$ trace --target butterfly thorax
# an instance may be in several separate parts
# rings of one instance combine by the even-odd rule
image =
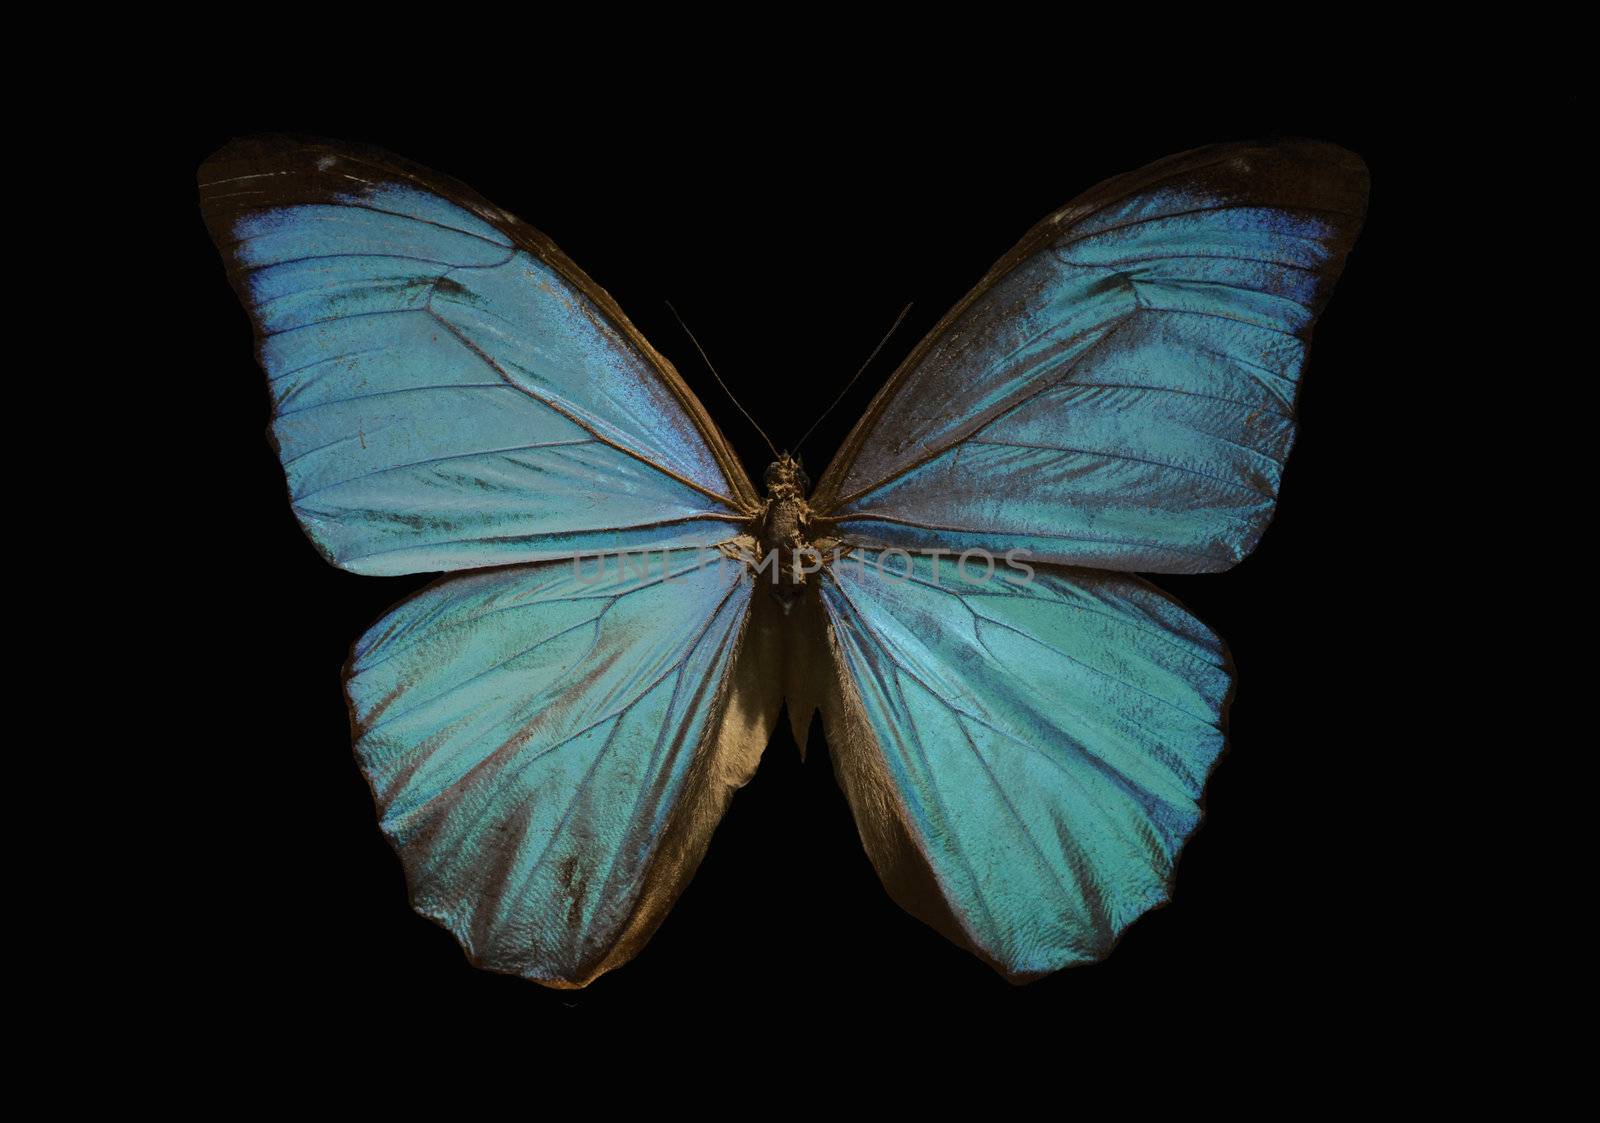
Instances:
[[[770,582],[771,594],[787,612],[804,592],[807,568],[814,573],[818,563],[816,551],[809,538],[811,512],[805,496],[810,484],[798,461],[786,454],[769,466],[765,474],[767,498],[752,528],[759,556],[756,560],[758,576]]]

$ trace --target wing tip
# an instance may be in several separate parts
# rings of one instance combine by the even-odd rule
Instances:
[[[1198,150],[1196,154],[1212,154],[1242,187],[1253,193],[1282,195],[1284,203],[1344,214],[1359,221],[1365,217],[1371,176],[1365,160],[1355,151],[1333,142],[1302,136],[1278,136]]]

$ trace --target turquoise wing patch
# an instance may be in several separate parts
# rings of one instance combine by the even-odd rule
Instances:
[[[271,434],[285,470],[293,509],[313,543],[335,564],[359,573],[394,574],[520,563],[592,550],[697,546],[726,540],[754,502],[753,492],[698,404],[607,298],[538,233],[459,186],[400,161],[340,147],[270,139],[234,142],[200,170],[203,212],[257,333],[259,360],[268,374],[273,406]]]
[[[1314,322],[1343,266],[1366,211],[1367,173],[1358,156],[1330,144],[1287,142],[1201,149],[1104,184],[1043,220],[925,340],[882,390],[822,481],[815,502],[845,541],[878,548],[1025,550],[1041,561],[1127,571],[1198,572],[1226,569],[1251,552],[1270,519],[1295,429],[1295,401]]]
[[[653,556],[646,576],[612,559],[605,570],[553,562],[452,577],[395,608],[358,642],[348,669],[347,687],[359,760],[380,810],[382,828],[403,860],[414,907],[452,932],[478,966],[560,986],[580,986],[636,952],[692,872],[726,801],[754,768],[776,710],[752,721],[753,737],[730,757],[720,735],[735,699],[732,670],[750,605],[752,586],[746,567],[717,553],[686,550]]]
[[[860,551],[831,568],[820,589],[842,675],[840,692],[823,706],[829,744],[864,840],[886,886],[901,904],[1018,981],[1102,957],[1129,924],[1169,896],[1177,854],[1200,820],[1202,786],[1221,750],[1232,673],[1220,640],[1175,602],[1144,582],[1118,574],[1040,566],[1026,583],[946,559]]]

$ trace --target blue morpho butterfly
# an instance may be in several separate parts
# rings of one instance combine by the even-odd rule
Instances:
[[[454,181],[383,153],[339,145],[260,137],[230,144],[200,169],[203,214],[254,325],[275,408],[271,429],[300,523],[331,563],[362,574],[456,571],[393,609],[356,643],[346,671],[358,756],[420,912],[451,930],[477,965],[561,987],[582,986],[637,954],[694,871],[733,792],[751,777],[785,701],[800,745],[817,709],[865,848],[893,899],[1016,982],[1103,957],[1129,923],[1168,897],[1176,854],[1198,822],[1205,778],[1222,748],[1232,673],[1221,641],[1176,602],[1130,572],[1221,572],[1251,552],[1272,515],[1311,328],[1363,220],[1368,179],[1360,158],[1335,146],[1303,141],[1205,147],[1105,182],[1044,219],[935,327],[888,380],[812,492],[796,461],[780,455],[758,494],[700,402],[608,297],[543,235]]]

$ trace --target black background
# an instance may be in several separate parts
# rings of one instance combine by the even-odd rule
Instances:
[[[1407,956],[1402,935],[1350,932],[1350,911],[1382,878],[1363,840],[1377,807],[1370,767],[1388,735],[1359,702],[1385,608],[1371,600],[1363,560],[1382,490],[1372,455],[1391,435],[1371,392],[1391,330],[1379,280],[1395,252],[1391,225],[1404,132],[1378,97],[1260,98],[1244,113],[1191,105],[1180,119],[1129,103],[1116,115],[970,108],[961,95],[750,105],[734,94],[671,103],[637,98],[624,121],[573,116],[431,114],[420,96],[402,112],[362,113],[336,86],[299,105],[250,106],[200,98],[183,115],[193,133],[175,161],[175,191],[205,156],[237,133],[283,130],[372,143],[454,176],[545,231],[617,301],[706,404],[756,480],[770,455],[709,375],[663,303],[674,302],[734,391],[780,446],[792,444],[860,364],[907,300],[910,318],[803,451],[815,477],[900,357],[1036,219],[1100,180],[1197,144],[1278,134],[1314,136],[1355,149],[1375,179],[1369,222],[1318,329],[1277,518],[1254,555],[1224,575],[1155,578],[1228,641],[1239,671],[1229,749],[1207,788],[1207,818],[1181,858],[1174,902],[1136,923],[1107,961],[1017,988],[892,905],[863,854],[817,728],[804,765],[781,722],[754,781],[736,797],[698,873],[643,954],[582,992],[559,992],[471,969],[449,935],[409,911],[399,864],[377,830],[371,800],[353,761],[339,674],[350,644],[391,604],[431,577],[359,578],[326,565],[289,514],[281,471],[263,436],[269,408],[249,332],[196,212],[181,236],[193,286],[192,363],[204,392],[204,482],[191,517],[204,522],[211,550],[178,573],[187,600],[217,633],[196,646],[200,696],[216,708],[193,780],[216,815],[192,872],[194,923],[172,938],[194,950],[188,971],[249,1005],[296,1010],[307,1020],[381,1019],[399,1003],[412,1015],[535,1022],[677,1009],[819,1011],[850,1019],[885,1010],[963,1011],[1091,1023],[1117,1012],[1158,1010],[1178,1020],[1219,1003],[1269,1022],[1341,995],[1366,948]]]

